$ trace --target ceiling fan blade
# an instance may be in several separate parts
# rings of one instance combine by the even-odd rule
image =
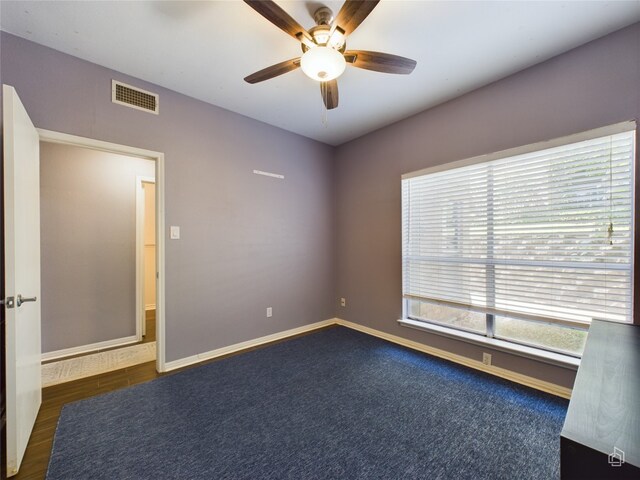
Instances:
[[[337,25],[344,30],[344,35],[348,35],[358,27],[377,5],[380,0],[346,0],[342,7],[335,18],[332,29],[333,31]]]
[[[298,39],[297,35],[301,34],[308,38],[311,38],[307,31],[303,27],[272,0],[244,0],[246,4],[247,4],[273,24],[288,34],[297,39]]]
[[[414,60],[396,55],[378,52],[355,50],[344,51],[345,60],[354,66],[359,68],[386,73],[399,74],[410,74],[418,63]]]
[[[338,105],[339,96],[338,93],[338,85],[336,79],[329,81],[320,83],[321,92],[324,104],[328,110],[336,108]]]
[[[283,74],[300,67],[300,58],[295,58],[267,67],[244,78],[246,82],[253,84],[267,80]]]

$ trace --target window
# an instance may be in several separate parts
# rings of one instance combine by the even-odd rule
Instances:
[[[486,336],[577,356],[581,354],[591,319],[631,322],[633,298],[633,169],[635,154],[635,124],[627,123],[593,133],[545,144],[546,148],[525,147],[518,155],[496,155],[491,159],[469,160],[403,176],[402,184],[403,296],[405,300],[405,316],[411,319],[436,323]]]

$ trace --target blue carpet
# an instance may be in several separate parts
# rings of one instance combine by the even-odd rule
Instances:
[[[263,348],[142,384],[64,406],[58,423],[47,480],[188,479],[551,479],[559,477],[559,435],[566,412],[567,401],[385,342],[341,326]]]

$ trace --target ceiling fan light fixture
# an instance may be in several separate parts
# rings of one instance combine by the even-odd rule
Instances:
[[[325,46],[329,40],[330,36],[330,27],[326,25],[319,25],[309,30],[310,35],[313,37],[315,43],[321,46]]]
[[[328,39],[326,45],[335,49],[338,50],[342,49],[346,42],[346,38],[341,29],[337,28],[331,35]]]
[[[300,62],[300,67],[307,76],[317,81],[323,82],[332,80],[340,76],[344,71],[346,67],[346,62],[342,54],[332,48],[324,46],[319,46],[308,50],[302,56]]]

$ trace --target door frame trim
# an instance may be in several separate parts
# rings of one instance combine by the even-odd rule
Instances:
[[[145,268],[144,264],[145,256],[145,226],[146,200],[144,187],[144,183],[151,183],[155,185],[155,177],[136,175],[136,193],[136,336],[140,342],[146,334],[146,327],[145,322],[146,316],[145,287]]]
[[[164,236],[165,226],[165,173],[164,153],[74,135],[42,129],[37,129],[41,141],[53,143],[78,146],[106,152],[121,154],[155,161],[156,207],[156,266],[157,270],[156,293],[156,370],[161,373],[166,371],[165,360],[166,345],[165,328],[165,240]]]

